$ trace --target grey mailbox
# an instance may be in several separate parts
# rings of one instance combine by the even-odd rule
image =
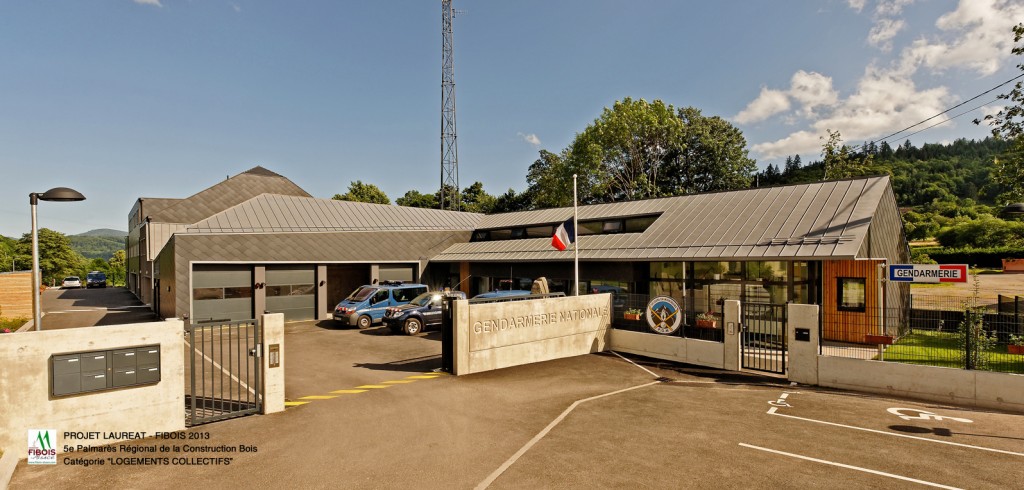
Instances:
[[[64,396],[110,389],[159,383],[160,379],[160,345],[155,345],[144,346],[98,351],[92,351],[55,355],[51,357],[52,396]]]

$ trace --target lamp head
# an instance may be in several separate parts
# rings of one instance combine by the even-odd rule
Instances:
[[[80,193],[73,189],[65,187],[56,187],[37,195],[38,199],[46,201],[81,201],[87,199]]]

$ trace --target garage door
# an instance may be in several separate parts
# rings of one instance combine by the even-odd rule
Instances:
[[[284,313],[285,321],[314,319],[316,315],[316,293],[315,270],[314,266],[267,266],[266,271],[266,310],[273,313]]]
[[[194,265],[192,278],[193,290],[192,322],[217,321],[240,321],[254,318],[252,289],[253,277],[251,268],[247,266]]]

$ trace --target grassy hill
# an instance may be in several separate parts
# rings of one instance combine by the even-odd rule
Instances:
[[[81,234],[68,236],[72,248],[86,258],[89,259],[99,258],[105,260],[109,260],[113,253],[117,250],[123,250],[125,245],[125,239],[127,233],[115,230],[107,229],[96,229]]]

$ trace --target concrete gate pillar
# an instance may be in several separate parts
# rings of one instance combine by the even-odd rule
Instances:
[[[788,380],[803,384],[818,385],[819,323],[818,305],[793,304],[789,303],[787,307],[788,324],[787,328],[788,358]],[[801,335],[797,335],[799,328]]]
[[[723,307],[724,339],[724,369],[729,370],[737,371],[741,370],[741,352],[740,343],[742,338],[741,329],[740,313],[741,309],[740,301],[736,300],[725,300]]]
[[[260,360],[262,375],[263,414],[285,411],[285,354],[284,331],[284,313],[260,314],[263,340],[262,356]]]

